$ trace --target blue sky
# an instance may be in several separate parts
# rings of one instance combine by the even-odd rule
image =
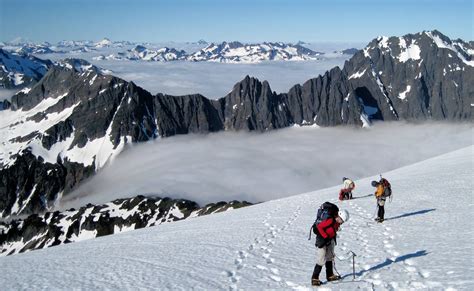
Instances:
[[[274,0],[201,0],[134,0],[0,0],[0,41],[7,41],[20,37],[34,41],[47,41],[54,42],[65,39],[85,39],[96,40],[106,37],[115,40],[148,41],[152,42],[167,41],[195,41],[202,39],[209,41],[236,40],[253,42],[258,41],[328,41],[367,42],[379,35],[402,35],[408,33],[437,29],[452,38],[461,38],[465,40],[473,40],[473,0],[447,0],[443,1],[413,0],[362,0],[358,1],[340,0],[325,1],[309,0],[294,0],[290,1]]]

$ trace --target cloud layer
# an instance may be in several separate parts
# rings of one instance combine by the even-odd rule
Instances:
[[[62,208],[77,207],[86,203],[102,203],[118,198],[123,198],[143,194],[190,199],[202,204],[224,200],[244,200],[255,202],[270,200],[340,184],[343,176],[351,177],[357,179],[377,174],[467,146],[472,144],[472,124],[456,124],[431,123],[414,125],[416,124],[396,123],[380,123],[369,129],[347,127],[325,128],[296,127],[265,133],[228,132],[215,134],[179,136],[131,146],[115,160],[99,173],[72,193],[63,198]]]
[[[182,95],[199,93],[209,98],[216,99],[224,96],[231,91],[234,84],[240,81],[247,75],[256,77],[262,81],[265,80],[269,81],[271,88],[278,93],[287,92],[293,85],[300,84],[325,72],[336,66],[342,67],[344,62],[351,57],[347,55],[334,54],[332,50],[340,50],[352,47],[362,47],[361,43],[314,43],[306,46],[317,51],[327,53],[321,60],[313,61],[274,61],[251,64],[231,64],[207,62],[197,62],[181,61],[165,62],[93,60],[93,57],[101,54],[106,55],[126,50],[126,48],[105,48],[101,50],[88,53],[74,53],[41,55],[42,58],[59,59],[68,57],[83,58],[98,66],[112,71],[114,75],[135,83],[153,94],[162,93],[173,95]],[[190,51],[189,45],[173,43],[169,44],[155,44],[156,48],[167,46]],[[146,45],[151,48],[154,46]]]
[[[247,74],[259,79],[269,81],[272,90],[279,92],[287,92],[293,85],[304,82],[319,75],[336,66],[342,66],[348,56],[338,56],[333,58],[315,61],[300,62],[280,61],[275,61],[256,64],[232,64],[205,62],[196,63],[183,61],[167,62],[121,61],[95,61],[96,65],[112,70],[114,75],[133,82],[154,94],[159,92],[174,95],[194,94],[199,93],[209,98],[216,99],[224,96],[231,91],[235,83],[241,81]]]
[[[0,101],[8,100],[12,99],[10,98],[19,90],[12,90],[8,89],[0,88]]]

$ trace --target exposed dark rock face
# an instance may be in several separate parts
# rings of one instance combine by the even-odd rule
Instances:
[[[474,65],[473,56],[467,53],[473,49],[471,45],[460,40],[452,41],[437,31],[406,35],[402,37],[381,37],[374,40],[363,50],[358,52],[344,65],[344,71],[348,78],[352,92],[360,94],[351,96],[370,102],[379,113],[372,119],[391,120],[424,120],[429,119],[458,121],[462,120],[471,121],[471,101],[474,95]],[[361,92],[359,88],[365,88]]]
[[[219,102],[215,100],[210,100],[201,95],[172,96],[168,95],[159,94],[154,97],[153,110],[156,120],[156,127],[160,136],[170,136],[178,134],[215,132],[223,130],[222,115]]]
[[[473,45],[459,40],[453,41],[436,31],[390,38],[382,37],[375,39],[364,49],[357,52],[342,68],[336,67],[322,75],[295,86],[287,93],[278,94],[272,91],[269,84],[247,76],[226,96],[218,100],[210,100],[201,95],[172,96],[161,94],[153,95],[134,84],[112,76],[82,60],[67,60],[51,68],[41,80],[27,91],[18,93],[12,98],[9,110],[13,113],[23,113],[18,119],[0,126],[0,133],[7,138],[0,145],[1,178],[0,183],[0,218],[14,214],[27,214],[44,210],[56,199],[67,193],[121,152],[126,144],[179,134],[214,132],[224,130],[236,130],[265,131],[295,125],[335,126],[339,125],[368,126],[372,120],[427,120],[472,121],[471,111],[474,94],[474,74]],[[56,178],[43,178],[42,174],[53,168],[59,170]]]
[[[75,210],[48,212],[40,216],[36,214],[31,215],[24,219],[16,219],[9,222],[0,222],[0,255],[9,255],[83,240],[151,226],[155,226],[165,223],[225,211],[231,208],[234,209],[251,205],[245,201],[241,202],[235,201],[212,204],[201,207],[194,202],[187,200],[174,200],[167,198],[147,198],[143,196],[139,196],[129,199],[119,199],[103,205],[88,205]]]

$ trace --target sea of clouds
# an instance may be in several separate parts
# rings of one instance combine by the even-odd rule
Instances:
[[[126,46],[122,48],[105,48],[87,53],[72,53],[39,55],[38,57],[57,60],[69,57],[74,58],[82,58],[102,68],[111,70],[113,75],[135,83],[153,94],[162,93],[173,95],[181,95],[198,93],[212,99],[216,99],[224,96],[233,89],[234,84],[244,79],[246,75],[269,81],[271,88],[278,93],[288,92],[291,87],[297,84],[301,84],[308,80],[326,72],[336,66],[342,67],[344,63],[350,56],[333,52],[353,47],[362,48],[364,44],[358,43],[333,43],[315,42],[304,46],[316,51],[325,53],[320,60],[310,61],[270,61],[252,64],[233,64],[205,62],[174,61],[170,62],[115,60],[94,60],[94,56],[114,54],[133,48],[133,46]],[[201,46],[183,43],[163,43],[146,46],[150,48],[172,47],[190,52],[198,50]]]
[[[78,207],[87,203],[103,203],[119,198],[131,197],[141,194],[154,196],[190,199],[201,204],[220,201],[245,200],[252,202],[262,202],[341,184],[343,176],[357,179],[378,174],[473,144],[473,124],[426,123],[420,124],[409,124],[402,122],[388,123],[379,123],[370,128],[338,127],[329,128],[295,127],[263,133],[227,132],[199,135],[177,136],[131,146],[100,172],[73,192],[63,198],[60,208]],[[355,196],[368,194],[356,191]]]

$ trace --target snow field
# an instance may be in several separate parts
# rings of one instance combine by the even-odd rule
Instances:
[[[239,290],[281,289],[286,290],[315,290],[309,284],[315,260],[314,234],[312,241],[308,241],[309,229],[315,218],[317,207],[325,201],[336,202],[341,208],[349,210],[351,217],[339,232],[335,266],[344,279],[337,283],[326,283],[319,290],[350,290],[358,289],[393,290],[470,290],[474,287],[473,272],[473,254],[472,189],[472,177],[474,145],[460,150],[383,174],[392,183],[393,201],[386,204],[386,221],[382,224],[373,223],[375,203],[370,182],[378,177],[356,180],[355,200],[337,202],[339,186],[264,203],[238,210],[201,217],[91,240],[0,258],[0,284],[6,289],[108,289]],[[356,253],[356,279],[352,281],[352,264],[349,250]],[[325,282],[324,269],[319,277]]]

